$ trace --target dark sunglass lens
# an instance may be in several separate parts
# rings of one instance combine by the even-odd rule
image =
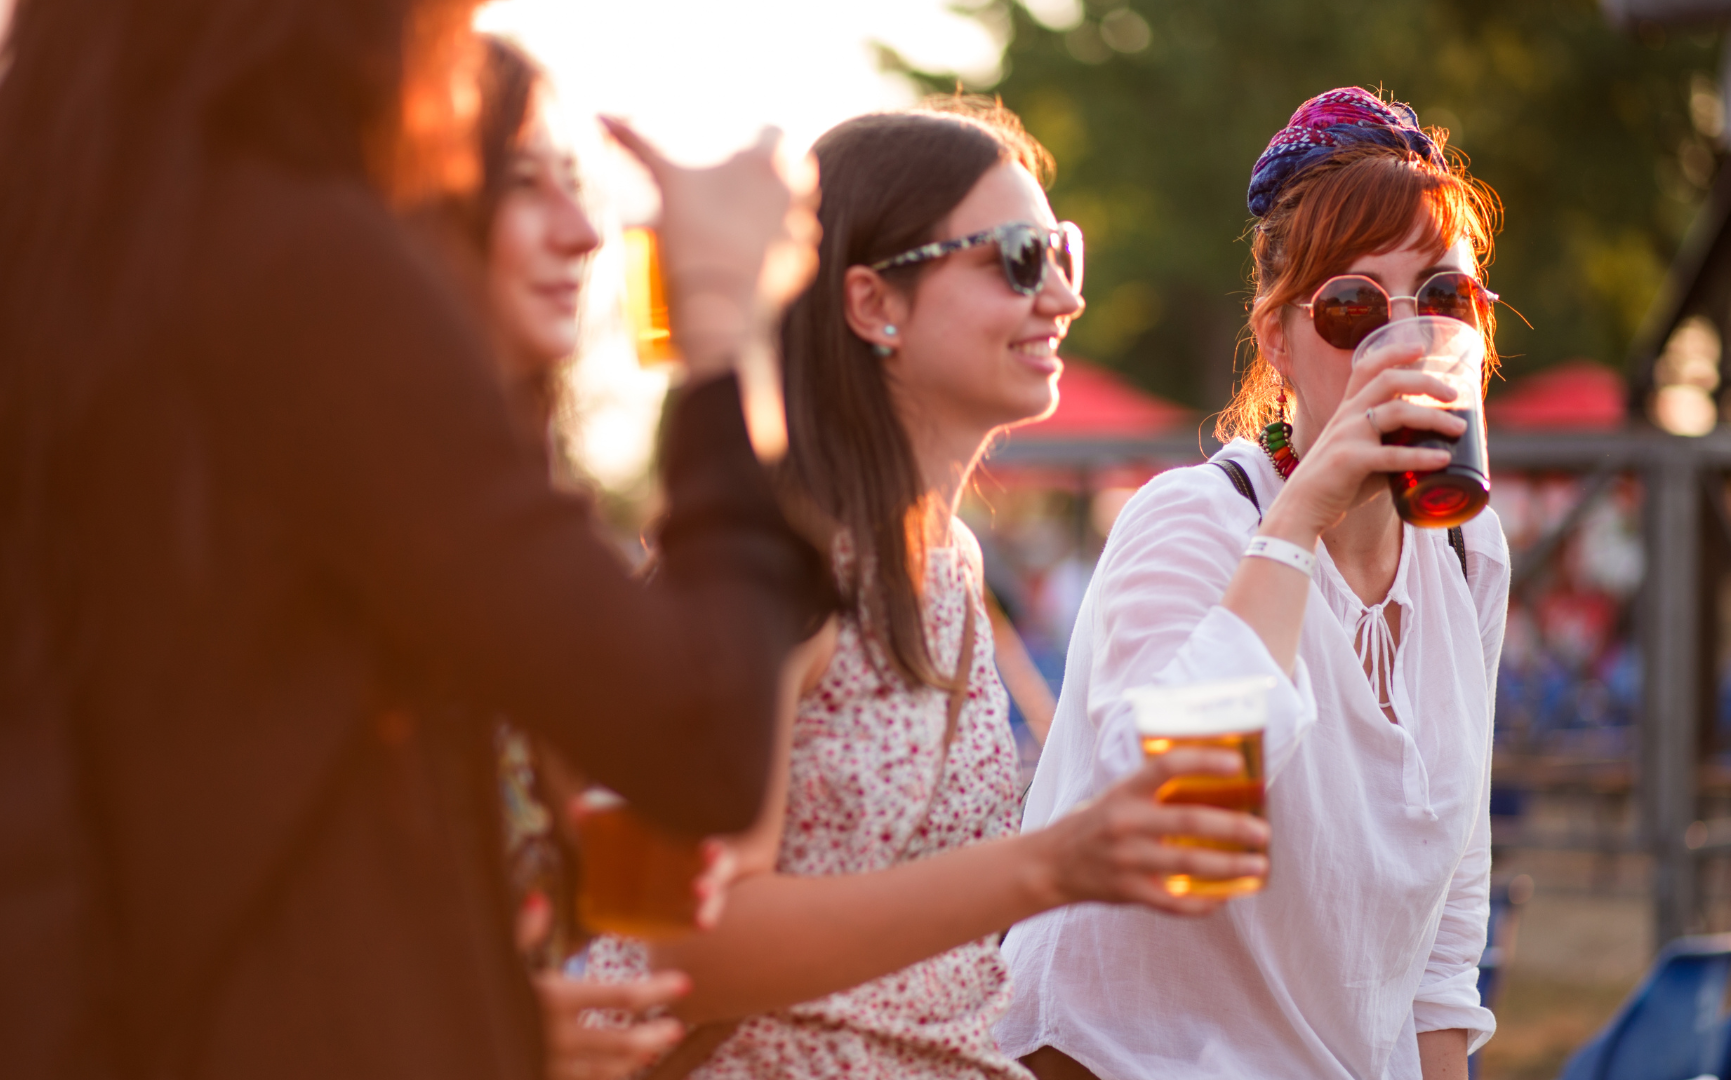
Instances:
[[[1343,349],[1353,349],[1372,331],[1388,321],[1388,303],[1386,294],[1373,282],[1366,278],[1342,277],[1327,282],[1314,298],[1313,322],[1320,336],[1332,346]]]
[[[1057,239],[1059,264],[1072,291],[1081,296],[1083,275],[1085,270],[1083,238],[1079,228],[1071,223],[1060,223],[1060,233]]]
[[[1045,245],[1041,236],[1031,230],[1018,228],[1007,232],[1000,243],[1004,271],[1012,287],[1025,294],[1036,294],[1042,285],[1045,262]]]
[[[1416,299],[1417,312],[1421,315],[1431,315],[1452,318],[1475,326],[1479,325],[1476,281],[1465,273],[1443,273],[1432,277],[1422,286]]]

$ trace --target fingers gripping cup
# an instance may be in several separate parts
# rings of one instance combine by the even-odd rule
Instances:
[[[576,912],[583,925],[592,931],[644,938],[667,938],[693,930],[699,908],[694,884],[705,868],[699,840],[668,833],[635,814],[620,796],[605,788],[591,786],[579,798],[579,812],[576,820],[582,859]]]
[[[1466,432],[1455,438],[1431,430],[1404,428],[1382,434],[1383,444],[1448,450],[1452,456],[1448,465],[1437,471],[1389,473],[1389,483],[1397,512],[1403,520],[1418,527],[1451,528],[1474,518],[1489,501],[1490,483],[1482,402],[1481,376],[1485,355],[1485,343],[1479,328],[1453,318],[1422,316],[1389,323],[1367,336],[1354,350],[1354,366],[1372,351],[1390,347],[1416,347],[1424,350],[1419,359],[1403,367],[1436,377],[1456,390],[1456,398],[1447,404],[1427,395],[1406,397],[1415,404],[1443,410],[1466,421]]]
[[[1171,778],[1156,791],[1155,798],[1159,803],[1203,805],[1265,817],[1263,734],[1266,724],[1266,696],[1276,683],[1272,677],[1262,676],[1170,687],[1149,685],[1125,693],[1134,709],[1143,754],[1150,759],[1179,748],[1214,748],[1231,750],[1241,755],[1242,767],[1236,775],[1190,775]],[[1264,877],[1213,879],[1177,874],[1164,876],[1161,883],[1175,896],[1231,897],[1257,891],[1265,885]],[[1165,838],[1172,845],[1230,851],[1252,850],[1241,845],[1204,838],[1175,836]]]

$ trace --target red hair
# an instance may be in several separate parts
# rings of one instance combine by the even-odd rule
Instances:
[[[1420,245],[1441,253],[1465,237],[1473,250],[1474,270],[1481,272],[1494,256],[1494,233],[1501,227],[1501,202],[1491,187],[1469,176],[1458,153],[1448,167],[1433,166],[1409,151],[1362,143],[1345,148],[1292,180],[1256,227],[1253,242],[1255,294],[1245,334],[1252,342],[1253,354],[1238,383],[1233,399],[1217,420],[1216,436],[1224,441],[1239,436],[1256,439],[1275,416],[1282,379],[1255,344],[1252,329],[1260,319],[1283,316],[1285,307],[1308,298],[1325,280],[1342,273],[1361,255],[1392,251],[1405,243],[1418,225]],[[1494,310],[1482,320],[1487,350],[1484,375],[1486,382],[1497,368]],[[1431,130],[1439,146],[1447,140],[1445,131]]]

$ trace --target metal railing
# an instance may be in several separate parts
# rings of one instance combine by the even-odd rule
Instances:
[[[1539,539],[1514,555],[1511,591],[1527,587],[1619,474],[1638,476],[1643,490],[1642,533],[1645,573],[1636,599],[1635,626],[1643,668],[1638,760],[1633,784],[1641,825],[1636,844],[1613,844],[1649,854],[1653,865],[1653,918],[1657,941],[1664,942],[1700,929],[1699,863],[1705,857],[1731,854],[1731,820],[1698,823],[1702,734],[1713,705],[1715,619],[1710,618],[1731,540],[1731,514],[1725,504],[1723,479],[1731,469],[1731,426],[1698,437],[1677,437],[1643,426],[1608,432],[1490,432],[1490,459],[1496,469],[1577,474],[1584,480],[1575,505]],[[1012,439],[992,454],[992,465],[1036,465],[1074,470],[1086,490],[1088,474],[1131,462],[1165,466],[1195,463],[1219,445],[1187,433],[1146,439],[1056,440]]]

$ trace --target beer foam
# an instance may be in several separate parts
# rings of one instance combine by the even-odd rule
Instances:
[[[1127,690],[1123,696],[1134,707],[1138,732],[1142,736],[1186,737],[1221,735],[1262,730],[1266,725],[1267,693],[1277,685],[1275,677],[1263,675],[1174,686],[1150,685]]]

